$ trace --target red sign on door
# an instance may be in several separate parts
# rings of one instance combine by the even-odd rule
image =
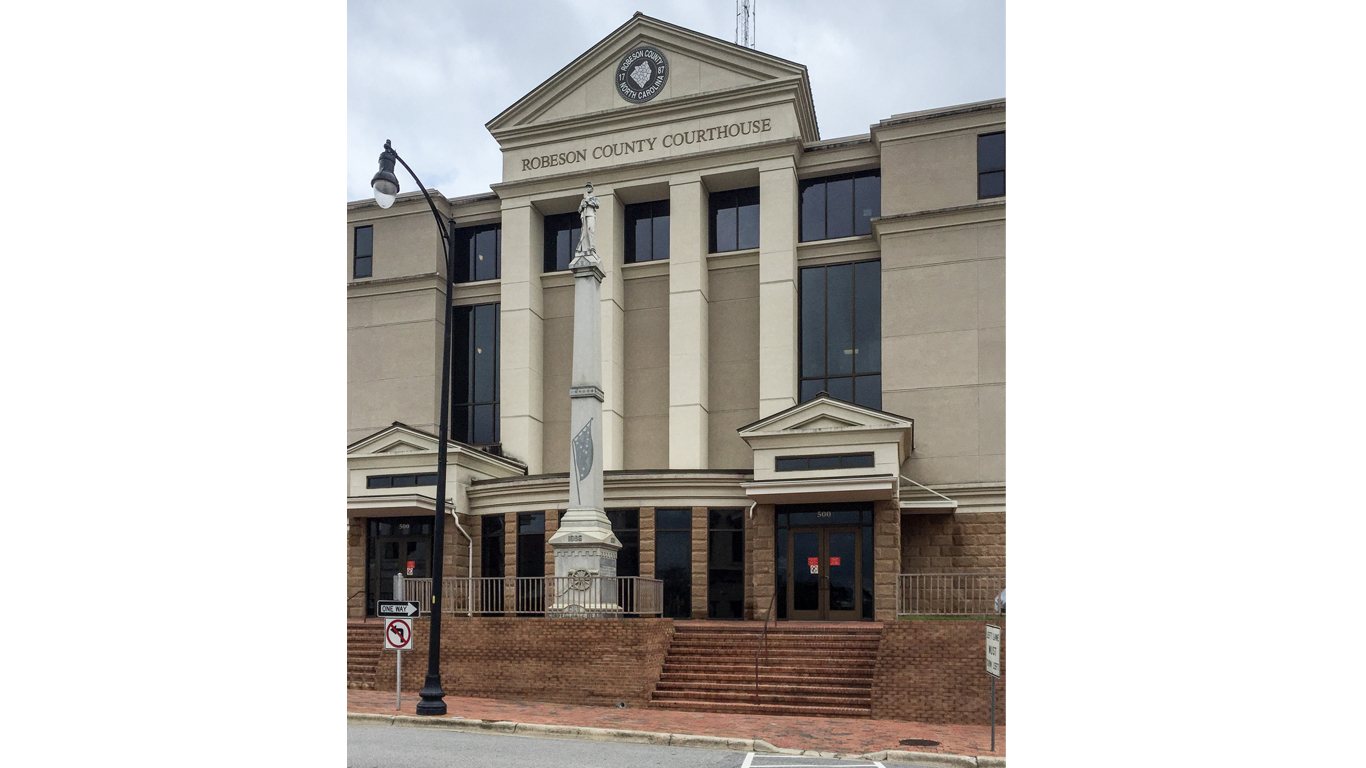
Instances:
[[[839,566],[841,563],[841,557],[830,557],[830,566]]]
[[[818,566],[819,562],[819,558],[815,557],[809,557],[808,560],[808,566]]]
[[[413,576],[415,567],[415,561],[407,561],[406,566],[406,576]]]

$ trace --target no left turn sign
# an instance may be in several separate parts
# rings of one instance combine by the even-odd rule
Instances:
[[[384,637],[385,641],[385,649],[396,650],[411,650],[413,638],[412,621],[406,618],[386,618]]]

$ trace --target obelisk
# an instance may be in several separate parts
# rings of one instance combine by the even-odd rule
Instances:
[[[569,266],[574,276],[574,323],[571,393],[569,507],[549,543],[554,551],[555,578],[553,594],[547,595],[548,614],[600,616],[618,612],[616,584],[616,555],[622,544],[613,533],[603,505],[602,422],[603,393],[602,384],[600,285],[604,275],[595,245],[595,222],[599,203],[589,182],[579,205],[582,235]]]

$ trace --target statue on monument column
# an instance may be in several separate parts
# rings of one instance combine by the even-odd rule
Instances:
[[[590,182],[585,185],[585,190],[578,209],[581,219],[581,237],[575,251],[575,256],[569,267],[573,268],[578,264],[598,264],[595,242],[595,231],[596,215],[600,205],[599,199],[593,195],[594,185]]]

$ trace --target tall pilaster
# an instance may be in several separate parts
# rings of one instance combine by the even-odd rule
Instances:
[[[605,470],[624,470],[624,287],[622,266],[624,262],[624,206],[618,197],[610,194],[599,194],[600,202],[598,234],[598,251],[604,278],[601,285],[601,295],[603,422],[603,465]]]
[[[525,197],[502,200],[502,242],[500,332],[500,440],[506,453],[527,463],[529,475],[542,473],[543,407],[543,297],[540,277],[543,218]]]
[[[799,272],[797,264],[797,197],[798,189],[795,167],[789,158],[760,168],[760,228],[759,417],[763,418],[795,405],[798,397],[798,362]]]
[[[670,183],[669,327],[669,467],[677,469],[704,469],[708,467],[709,426],[708,343],[708,285],[707,258],[708,252],[707,191],[700,179]]]

